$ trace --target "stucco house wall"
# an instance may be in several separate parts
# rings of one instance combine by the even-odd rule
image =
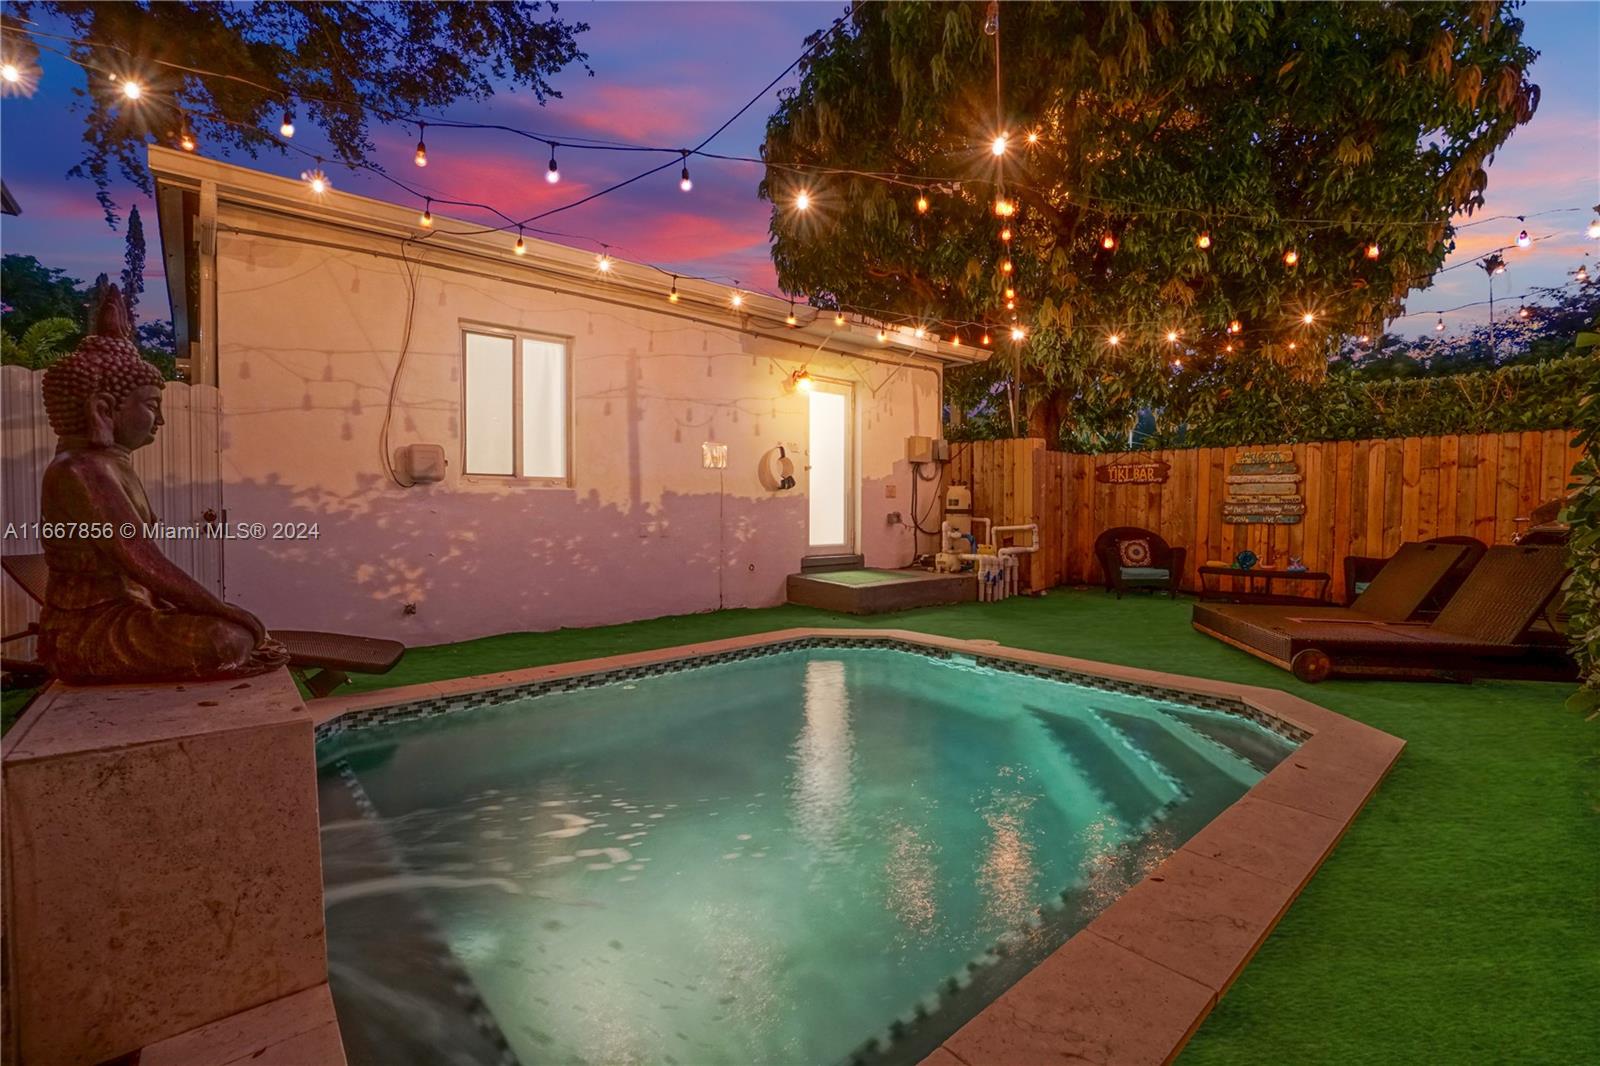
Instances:
[[[681,302],[668,303],[666,277],[621,261],[605,277],[592,270],[593,257],[534,241],[527,257],[512,257],[505,236],[484,251],[421,241],[377,208],[410,213],[350,196],[339,218],[323,203],[292,211],[300,183],[283,183],[288,205],[228,191],[237,168],[206,163],[220,174],[215,212],[215,372],[222,395],[223,500],[229,522],[316,524],[316,539],[230,540],[224,555],[224,593],[274,626],[327,629],[394,637],[416,646],[513,631],[596,625],[679,613],[782,603],[785,579],[807,554],[807,395],[788,380],[796,369],[853,387],[857,477],[854,521],[858,548],[869,566],[905,566],[918,549],[911,527],[912,469],[904,458],[907,435],[940,435],[941,357],[875,342],[863,325],[840,331],[831,322],[786,332],[780,311],[733,314],[720,287],[680,282]],[[477,324],[567,340],[572,364],[571,484],[562,486],[462,474],[463,329]],[[402,488],[383,461],[411,443],[441,444],[450,463],[443,482]],[[795,459],[798,486],[771,492],[758,476],[762,455],[781,443]],[[727,469],[704,469],[702,442],[728,445]],[[924,490],[918,507],[937,522],[937,502]]]

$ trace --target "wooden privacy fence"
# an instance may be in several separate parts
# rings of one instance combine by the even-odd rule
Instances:
[[[206,514],[222,515],[220,464],[220,393],[215,387],[168,382],[162,393],[164,422],[151,445],[134,452],[134,465],[143,481],[154,513],[164,523],[184,525],[204,522]],[[48,424],[39,385],[43,373],[12,365],[0,367],[0,531],[27,526],[27,536],[7,536],[0,545],[4,555],[36,553],[42,550],[32,528],[40,517],[40,484],[43,471],[54,454],[56,439]],[[222,540],[199,538],[161,541],[163,554],[219,596],[222,590]],[[38,617],[33,603],[8,577],[0,581],[0,621],[6,635],[21,631]],[[22,658],[33,655],[32,640],[7,643],[5,657]]]
[[[1349,555],[1388,556],[1404,542],[1444,535],[1471,535],[1489,544],[1510,542],[1522,519],[1541,503],[1563,495],[1581,451],[1572,445],[1572,430],[1551,430],[1514,433],[1152,451],[1091,456],[1047,451],[1039,438],[953,443],[948,482],[973,488],[973,514],[994,519],[997,524],[1040,523],[1041,550],[1027,559],[1023,579],[1030,590],[1102,581],[1092,542],[1101,531],[1120,524],[1147,528],[1188,551],[1182,588],[1198,589],[1197,567],[1211,560],[1230,562],[1240,550],[1251,549],[1265,565],[1286,566],[1291,556],[1301,557],[1309,568],[1333,573],[1333,597],[1344,598],[1342,560]],[[1306,513],[1294,524],[1227,524],[1222,520],[1228,475],[1243,454],[1266,451],[1291,452]],[[1096,478],[1097,466],[1168,463],[1164,483],[1117,483]]]

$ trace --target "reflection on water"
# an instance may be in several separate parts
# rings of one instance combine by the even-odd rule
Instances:
[[[850,722],[850,701],[844,663],[838,660],[819,660],[806,663],[803,685],[803,724],[794,745],[792,759],[795,765],[791,786],[794,817],[802,838],[826,861],[842,861],[847,855],[842,841],[847,832],[852,800],[853,741]]]
[[[421,1063],[662,1063],[679,1066],[846,1062],[878,1039],[877,1061],[911,1065],[1257,779],[1261,772],[1148,701],[890,652],[829,650],[779,655],[545,697],[414,724],[360,729],[325,754],[322,817],[331,979],[351,1066]]]

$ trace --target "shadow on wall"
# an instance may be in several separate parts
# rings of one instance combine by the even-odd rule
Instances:
[[[226,491],[230,527],[247,522],[316,524],[316,539],[230,540],[225,551],[225,595],[258,614],[270,626],[337,630],[398,639],[414,644],[448,642],[499,633],[599,625],[679,613],[782,603],[786,574],[797,570],[806,545],[806,500],[799,495],[751,500],[729,495],[665,493],[658,506],[617,507],[569,489],[528,488],[493,494],[468,494],[433,485],[400,492],[375,477],[357,495],[343,496],[294,488],[277,480],[229,482]]]

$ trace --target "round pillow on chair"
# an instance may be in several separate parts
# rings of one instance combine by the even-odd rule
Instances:
[[[1129,568],[1142,568],[1151,566],[1152,553],[1149,540],[1141,538],[1119,541],[1118,546],[1120,565]]]

